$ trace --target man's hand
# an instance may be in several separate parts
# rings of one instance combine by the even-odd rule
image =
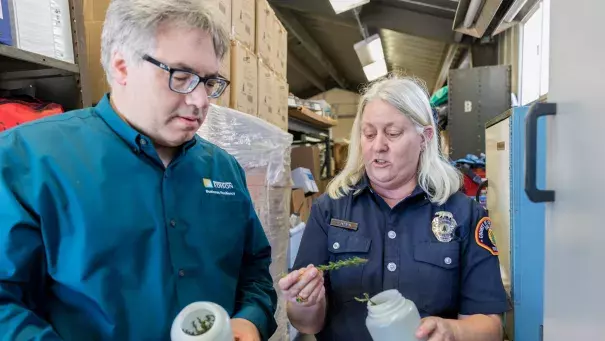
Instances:
[[[234,339],[236,341],[259,341],[261,340],[259,331],[253,323],[247,320],[239,318],[231,319],[231,325],[233,333]]]
[[[435,317],[430,317],[422,319],[421,324],[416,333],[416,336],[418,339],[430,341],[456,341],[454,326],[447,320],[441,318]]]

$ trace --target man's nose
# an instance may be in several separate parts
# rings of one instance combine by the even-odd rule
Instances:
[[[187,95],[186,99],[186,103],[189,105],[194,106],[201,111],[209,107],[210,101],[206,88],[203,83],[200,83],[198,87],[194,91]]]

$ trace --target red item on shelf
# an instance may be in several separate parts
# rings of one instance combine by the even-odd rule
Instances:
[[[61,105],[54,103],[48,103],[33,99],[30,101],[6,98],[0,98],[0,131],[7,130],[18,125],[45,117],[58,114],[63,113],[64,109]]]
[[[463,180],[464,192],[466,195],[474,197],[476,195],[479,188],[480,184],[476,183],[472,178],[465,174],[464,173]],[[485,169],[481,168],[477,168],[472,170],[472,172],[479,176],[480,178],[485,179],[486,175]]]

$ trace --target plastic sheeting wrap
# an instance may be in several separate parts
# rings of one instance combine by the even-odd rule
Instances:
[[[274,280],[274,285],[278,293],[277,281],[282,273],[287,272],[288,265],[287,252],[289,241],[289,224],[291,192],[291,164],[290,157],[291,153],[292,135],[256,117],[230,109],[213,105],[208,113],[206,120],[198,132],[200,136],[222,148],[235,157],[245,171],[249,190],[256,210],[272,248],[272,264],[270,270]],[[288,322],[285,309],[285,303],[280,297],[276,314],[278,329],[270,340],[275,341],[288,341]]]

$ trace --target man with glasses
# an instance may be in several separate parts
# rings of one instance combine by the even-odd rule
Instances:
[[[108,7],[102,37],[102,63],[112,90],[95,107],[74,111],[29,123],[0,134],[0,334],[4,340],[169,340],[171,326],[178,313],[188,304],[198,301],[211,301],[221,305],[231,316],[231,327],[237,341],[267,340],[275,330],[276,296],[269,271],[271,249],[251,202],[243,170],[232,156],[196,135],[206,116],[210,99],[219,97],[230,83],[217,73],[228,43],[227,36],[203,0],[113,0]],[[193,325],[178,326],[192,332]]]

